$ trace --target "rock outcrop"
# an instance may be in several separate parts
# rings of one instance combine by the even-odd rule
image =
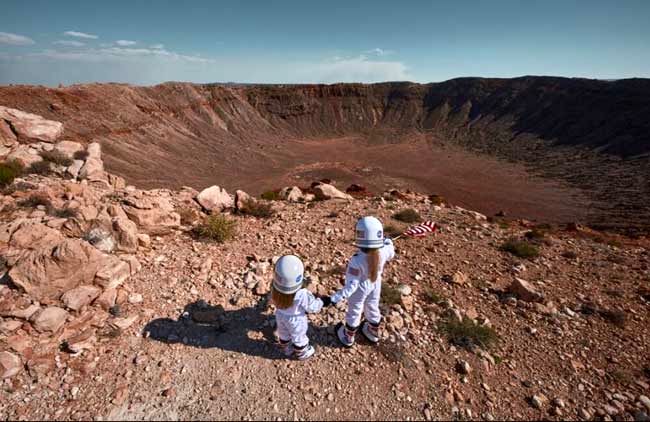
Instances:
[[[3,128],[0,132],[5,138],[7,131],[7,126],[17,139],[28,141],[41,141],[51,143],[55,142],[63,133],[63,124],[55,121],[47,120],[37,115],[6,107],[0,106],[0,121],[4,120]]]

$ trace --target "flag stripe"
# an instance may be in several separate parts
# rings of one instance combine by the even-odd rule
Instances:
[[[414,237],[421,237],[425,236],[429,233],[436,231],[436,224],[431,221],[426,221],[410,228],[404,232],[404,235]]]

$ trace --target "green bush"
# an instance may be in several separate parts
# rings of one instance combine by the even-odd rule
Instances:
[[[23,170],[22,164],[17,160],[0,163],[0,187],[4,187],[10,185],[16,177],[18,177],[22,174]]]
[[[475,324],[471,319],[465,318],[461,321],[454,318],[450,318],[442,321],[439,327],[442,333],[446,335],[449,341],[456,346],[471,349],[478,346],[487,349],[494,345],[498,340],[498,336],[495,330],[492,328]]]
[[[219,243],[223,243],[234,238],[236,231],[236,221],[227,218],[227,217],[220,215],[214,215],[208,217],[195,227],[193,228],[193,232],[198,238],[215,241]]]
[[[74,159],[79,160],[85,161],[88,157],[88,155],[89,155],[87,150],[79,150],[74,153],[73,156]]]
[[[261,199],[272,201],[280,200],[279,193],[279,191],[275,190],[271,190],[273,191],[267,191],[261,194]]]
[[[525,241],[521,240],[514,239],[510,239],[501,246],[501,250],[508,252],[518,257],[528,259],[536,257],[539,255],[539,251],[537,247]]]
[[[263,201],[258,201],[251,199],[247,199],[243,204],[239,211],[243,214],[248,215],[259,218],[268,218],[272,217],[275,213],[271,204],[267,202]]]
[[[54,164],[66,167],[70,166],[73,162],[73,160],[62,153],[56,150],[50,151],[43,151],[39,154],[44,160]]]
[[[409,208],[400,211],[392,216],[395,220],[401,221],[407,223],[416,223],[422,221],[420,214],[416,210]]]
[[[49,175],[52,171],[51,165],[49,161],[44,160],[33,163],[27,170],[27,173],[32,174],[44,175]]]

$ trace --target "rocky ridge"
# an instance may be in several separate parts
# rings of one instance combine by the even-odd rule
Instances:
[[[543,229],[525,221],[498,220],[412,192],[389,191],[379,196],[358,196],[359,186],[344,193],[331,183],[317,182],[307,193],[295,186],[281,189],[272,218],[264,219],[243,215],[241,205],[250,200],[242,190],[233,196],[217,185],[196,192],[193,188],[141,190],[104,171],[100,144],[76,145],[55,135],[48,142],[24,132],[6,144],[11,157],[28,165],[41,161],[43,151],[84,151],[82,163],[51,167],[52,175],[28,175],[16,179],[4,189],[0,200],[2,276],[0,287],[0,417],[5,419],[200,418],[408,419],[473,418],[644,420],[650,409],[650,362],[647,355],[650,257],[644,243],[576,227]],[[397,243],[398,257],[385,271],[382,311],[386,319],[379,348],[361,341],[352,351],[339,348],[333,335],[333,326],[344,317],[344,306],[329,308],[311,318],[310,336],[319,354],[306,364],[284,359],[273,347],[274,312],[267,299],[273,262],[283,253],[296,253],[305,260],[310,290],[325,295],[339,287],[347,258],[351,255],[354,221],[363,214],[379,215],[389,230],[398,232],[408,226],[392,217],[406,207],[440,224],[439,234],[421,240],[405,239]],[[220,245],[192,237],[192,227],[208,215],[223,216],[237,223],[236,238]],[[540,255],[524,260],[501,250],[505,241],[531,238]],[[472,341],[476,329],[499,337],[495,344]],[[442,329],[450,322],[469,324],[459,338]]]

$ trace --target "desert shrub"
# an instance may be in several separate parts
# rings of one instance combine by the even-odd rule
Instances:
[[[265,200],[272,201],[280,200],[279,191],[275,190],[272,190],[262,193],[260,197]]]
[[[258,201],[251,199],[247,199],[243,204],[239,211],[243,214],[252,216],[258,218],[268,218],[272,217],[275,213],[272,206],[269,202],[262,201]]]
[[[70,166],[74,161],[61,152],[56,150],[51,151],[43,151],[39,154],[44,160],[54,164],[66,167]]]
[[[425,287],[423,292],[424,294],[425,299],[430,303],[434,304],[438,304],[444,300],[435,290],[430,287]]]
[[[13,182],[15,178],[20,176],[23,172],[23,168],[22,164],[17,160],[0,163],[0,187],[4,187],[9,185]]]
[[[607,246],[608,245],[615,248],[619,248],[619,249],[623,247],[623,244],[619,241],[615,239],[611,239],[606,242]]]
[[[625,312],[618,310],[614,310],[600,309],[598,312],[603,319],[608,322],[620,328],[624,328],[626,323],[627,319]]]
[[[562,257],[566,258],[567,259],[574,260],[578,258],[578,256],[576,252],[569,250],[562,252]]]
[[[29,208],[34,208],[40,205],[46,206],[48,208],[52,206],[51,202],[47,194],[40,192],[42,193],[35,193],[26,198],[19,201],[17,203],[19,206]]]
[[[444,197],[439,195],[434,194],[429,196],[429,199],[433,205],[435,205],[439,206],[443,205],[446,201]]]
[[[401,234],[402,234],[403,230],[398,226],[390,224],[389,224],[384,227],[384,233],[385,237],[393,238]]]
[[[335,211],[331,212],[325,217],[333,219],[338,217],[339,215],[339,213]]]
[[[72,218],[78,216],[78,211],[75,209],[66,207],[64,208],[58,208],[51,206],[47,208],[47,213],[52,216],[59,218]]]
[[[236,221],[230,219],[222,215],[212,215],[203,220],[200,224],[193,228],[193,234],[199,238],[215,241],[219,243],[223,243],[234,238],[236,231]]]
[[[540,240],[545,238],[546,232],[542,229],[537,227],[525,233],[525,237],[528,239],[533,240]]]
[[[88,151],[84,150],[79,150],[74,153],[73,156],[74,159],[79,160],[85,161],[88,157]]]
[[[501,246],[501,250],[508,252],[518,257],[528,259],[536,257],[539,255],[539,251],[537,247],[525,241],[514,239],[510,239]]]
[[[46,175],[50,174],[52,171],[50,162],[45,160],[44,160],[33,163],[27,170],[27,173],[31,174]]]
[[[401,294],[396,287],[389,284],[383,284],[381,294],[381,301],[386,305],[393,305],[401,303]]]
[[[420,215],[415,209],[410,208],[399,211],[391,217],[395,219],[407,223],[416,223],[422,220]]]
[[[628,384],[634,381],[634,375],[633,375],[628,371],[620,369],[615,369],[611,371],[606,374],[613,379],[615,381],[621,384]]]
[[[465,318],[461,321],[454,318],[449,318],[442,321],[439,327],[442,333],[446,335],[449,341],[456,346],[471,349],[475,347],[489,348],[498,342],[498,336],[496,332],[493,328],[475,324],[470,318]]]

